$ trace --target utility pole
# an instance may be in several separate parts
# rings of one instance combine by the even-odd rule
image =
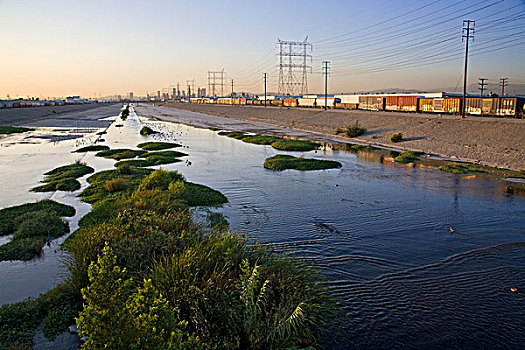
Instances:
[[[265,73],[263,74],[264,84],[264,98],[265,96],[264,103],[266,109],[267,99],[267,73]]]
[[[485,81],[489,79],[486,78],[479,78],[480,82],[477,84],[481,86],[479,88],[481,97],[485,96],[484,95],[485,87],[486,84]]]
[[[462,118],[465,118],[466,102],[467,78],[467,70],[468,56],[469,40],[474,38],[474,31],[475,21],[469,20],[464,20],[463,23],[462,38],[462,42],[465,38],[466,46],[465,56],[464,71],[463,93],[462,104]]]
[[[328,66],[330,62],[328,61],[323,61],[323,74],[325,77],[325,104],[324,109],[326,110],[328,106],[327,105],[327,92],[328,78],[329,66]]]
[[[235,80],[231,79],[231,98],[235,97],[234,96],[234,81]]]
[[[505,88],[508,84],[508,78],[501,78],[500,81],[499,85],[501,86],[501,97],[504,97],[504,94]]]

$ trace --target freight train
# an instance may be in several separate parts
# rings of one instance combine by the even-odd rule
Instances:
[[[358,94],[326,95],[310,95],[290,97],[269,96],[265,99],[253,98],[193,98],[187,101],[193,103],[237,105],[263,105],[285,107],[320,108],[341,109],[355,109],[377,111],[388,111],[447,114],[460,114],[462,110],[462,99],[458,94],[436,93],[424,93],[422,94]],[[467,97],[465,103],[465,113],[474,116],[491,116],[523,118],[523,113],[525,98],[521,97]]]

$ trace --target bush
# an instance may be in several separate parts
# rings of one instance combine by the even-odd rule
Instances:
[[[183,176],[176,171],[171,172],[160,169],[154,171],[149,175],[144,178],[139,185],[138,190],[148,190],[158,188],[158,189],[167,190],[169,185],[172,181],[183,180]]]
[[[342,164],[336,161],[326,160],[311,159],[307,159],[300,157],[295,157],[288,155],[276,155],[265,160],[264,167],[271,170],[280,171],[291,169],[299,170],[303,171],[312,170],[320,170],[337,168],[341,168]]]
[[[271,144],[272,147],[279,150],[290,151],[310,151],[319,148],[319,144],[311,141],[305,140],[283,139],[279,139],[281,140],[276,141]]]
[[[399,133],[393,133],[390,137],[391,142],[398,143],[396,142],[401,142],[403,139],[403,135],[400,131]]]
[[[127,188],[127,184],[125,180],[122,178],[116,178],[114,179],[108,180],[106,181],[104,186],[108,192],[116,192],[124,190]]]
[[[177,197],[182,197],[184,194],[186,189],[183,181],[179,180],[170,183],[168,189],[171,194]]]
[[[144,136],[149,135],[155,134],[158,133],[158,132],[146,126],[145,126],[140,130],[140,134]]]
[[[349,137],[356,137],[361,135],[365,133],[366,132],[366,128],[365,128],[360,125],[359,124],[358,120],[356,120],[355,124],[347,126],[346,129],[346,135]]]

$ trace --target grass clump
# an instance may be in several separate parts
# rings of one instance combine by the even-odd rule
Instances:
[[[219,131],[220,129],[216,127],[209,127],[208,129],[212,131]]]
[[[109,146],[103,145],[92,145],[84,147],[78,149],[72,152],[76,152],[78,153],[98,151],[108,150],[110,149]]]
[[[286,151],[309,151],[317,149],[320,145],[317,143],[307,140],[282,139],[281,139],[271,143],[271,146],[276,149]]]
[[[160,151],[156,152],[151,152],[138,156],[145,159],[135,159],[117,162],[115,165],[117,167],[127,166],[142,167],[146,167],[158,165],[170,164],[175,163],[180,161],[179,157],[187,156],[187,154],[181,152],[173,151]]]
[[[169,149],[177,147],[181,147],[181,145],[176,143],[160,142],[144,142],[146,143],[141,143],[136,146],[139,148],[149,151],[153,151]]]
[[[146,126],[145,126],[140,130],[140,134],[144,136],[150,135],[158,133],[158,132]]]
[[[233,131],[227,132],[229,131],[222,131],[217,133],[219,134],[217,135],[225,136],[236,139],[241,140],[245,137],[250,136],[243,132]]]
[[[127,184],[125,180],[124,179],[119,177],[120,178],[110,179],[112,180],[107,180],[104,185],[105,189],[109,192],[116,192],[124,190],[127,188]]]
[[[393,133],[390,137],[391,142],[395,143],[400,142],[403,140],[403,136],[402,132],[398,132],[400,133]]]
[[[50,200],[44,200],[34,203],[27,203],[22,205],[5,208],[0,210],[0,236],[14,233],[15,229],[15,220],[21,216],[32,213],[38,212],[43,210],[55,212],[59,217],[71,217],[75,215],[75,210],[73,207]]]
[[[456,163],[448,163],[448,164],[440,166],[439,168],[440,170],[456,174],[480,173],[485,173],[485,170],[484,170],[480,167],[473,165],[463,165]]]
[[[358,120],[356,120],[355,124],[351,125],[348,125],[346,128],[345,134],[349,137],[356,137],[361,135],[365,133],[366,132],[366,128],[365,128],[360,125]]]
[[[56,206],[57,202],[45,201],[3,209],[0,213],[0,217],[2,220],[1,229],[3,234],[13,233],[12,241],[0,246],[0,261],[9,260],[29,260],[41,252],[43,246],[47,240],[58,238],[69,231],[69,225],[59,216],[64,215],[70,216],[74,215],[75,211],[73,207],[62,205]]]
[[[274,142],[280,140],[281,140],[281,138],[276,136],[255,134],[257,135],[243,137],[242,140],[243,142],[256,144],[263,145],[270,145]]]
[[[338,135],[346,132],[345,131],[343,128],[338,127],[335,132],[336,135]]]
[[[104,157],[104,158],[117,160],[128,159],[134,158],[143,154],[144,154],[148,152],[143,150],[123,149],[111,149],[107,150],[101,151],[96,154],[96,156],[100,157]]]
[[[170,183],[174,181],[179,181],[184,180],[183,176],[179,173],[175,171],[167,171],[160,169],[154,171],[143,179],[138,187],[138,191],[145,190],[150,190],[155,189],[168,190]]]
[[[5,134],[22,133],[30,131],[34,131],[34,129],[30,128],[19,127],[7,126],[0,126],[0,134]]]
[[[326,160],[311,159],[307,159],[300,157],[296,157],[288,155],[276,155],[265,160],[264,165],[265,168],[276,171],[281,171],[289,169],[292,169],[304,171],[311,170],[320,170],[337,168],[341,168],[342,164],[336,161]]]
[[[125,121],[129,115],[130,114],[129,109],[129,105],[126,105],[122,110],[120,116],[123,121]]]
[[[399,163],[407,164],[409,163],[413,163],[418,160],[419,160],[419,156],[423,153],[419,152],[409,151],[408,152],[404,152],[395,157],[394,160]]]
[[[43,181],[46,184],[32,188],[31,191],[36,192],[45,192],[61,190],[62,191],[75,191],[80,189],[81,185],[76,179],[90,173],[94,173],[94,169],[80,162],[75,162],[77,163],[59,167],[45,173],[46,177]]]

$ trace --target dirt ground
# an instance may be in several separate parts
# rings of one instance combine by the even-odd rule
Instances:
[[[462,119],[458,116],[408,113],[336,110],[328,110],[314,109],[247,106],[210,105],[171,103],[162,106],[240,120],[322,134],[334,138],[336,128],[344,128],[358,120],[368,131],[358,138],[352,139],[374,145],[391,147],[406,150],[414,150],[437,155],[448,158],[517,170],[525,170],[525,120],[521,119],[469,117]],[[391,143],[389,135],[402,131],[404,140],[398,143]]]

